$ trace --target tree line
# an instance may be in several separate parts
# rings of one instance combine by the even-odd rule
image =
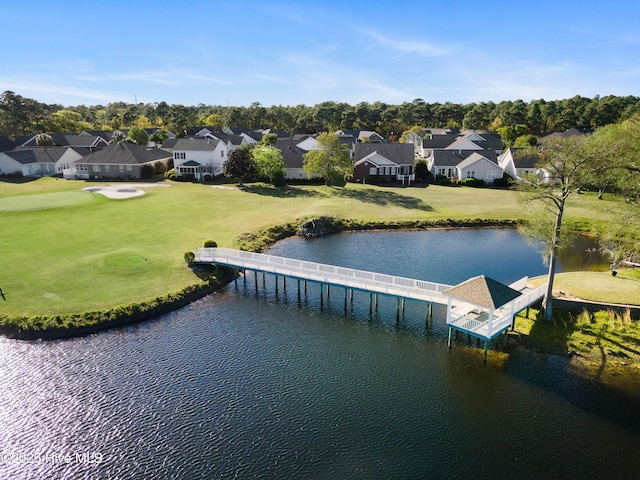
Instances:
[[[373,130],[387,138],[396,138],[413,126],[497,131],[501,133],[509,144],[528,135],[537,137],[571,128],[594,128],[619,123],[640,113],[640,96],[610,96],[588,98],[577,95],[569,99],[547,101],[542,99],[526,102],[522,100],[460,104],[445,102],[430,103],[420,98],[397,105],[380,102],[361,102],[355,105],[342,102],[327,101],[311,106],[303,105],[289,106],[277,105],[266,107],[256,101],[247,107],[198,104],[194,106],[164,103],[136,103],[116,102],[105,105],[91,105],[65,106],[58,104],[45,104],[9,91],[0,94],[0,134],[13,138],[20,135],[59,132],[77,133],[87,130],[114,130],[136,126],[144,128],[158,127],[168,130],[179,136],[186,136],[192,127],[207,126],[221,129],[227,126],[260,129],[272,128],[292,133],[316,133],[341,129]]]

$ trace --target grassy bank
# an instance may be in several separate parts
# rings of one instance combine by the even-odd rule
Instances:
[[[384,188],[351,184],[343,188],[316,186],[292,187],[279,189],[257,183],[240,189],[233,185],[203,185],[168,182],[166,188],[148,188],[144,196],[129,199],[111,200],[97,193],[81,192],[86,182],[43,178],[19,184],[0,182],[0,219],[2,226],[0,241],[0,285],[7,299],[0,302],[0,314],[11,317],[30,317],[40,315],[65,315],[110,309],[115,306],[143,302],[180,291],[199,282],[198,277],[184,265],[183,251],[198,248],[205,239],[215,239],[220,246],[236,247],[256,240],[248,232],[268,232],[267,241],[273,240],[273,225],[295,225],[295,219],[316,216],[334,217],[352,225],[379,226],[391,223],[401,228],[411,227],[421,228],[441,222],[485,220],[510,221],[522,217],[522,208],[514,191],[433,186],[418,188]],[[611,201],[600,202],[584,194],[567,212],[568,221],[580,226],[607,224],[607,209],[614,208]]]
[[[527,316],[525,312],[516,317],[515,329],[520,338],[521,344],[530,349],[570,357],[569,367],[574,374],[601,382],[636,395],[640,389],[640,322],[632,320],[628,314],[604,310],[593,314],[585,312],[575,314],[569,312],[555,310],[552,323],[538,320],[540,312],[534,309],[530,309]]]

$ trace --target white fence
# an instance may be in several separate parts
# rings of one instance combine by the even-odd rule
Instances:
[[[269,255],[224,248],[198,248],[195,259],[196,263],[210,263],[263,272],[376,293],[448,305],[449,297],[441,293],[452,287],[449,285],[330,265]],[[479,307],[463,302],[456,301],[456,307],[449,311],[448,321],[451,326],[483,338],[491,339],[511,326],[515,314],[538,300],[544,295],[546,288],[546,284],[521,295],[511,302],[494,311],[488,316],[487,312],[475,313]],[[528,278],[526,277],[510,285],[514,289],[520,291],[525,289]]]
[[[213,263],[276,274],[285,275],[301,279],[401,297],[410,298],[443,304],[447,304],[447,297],[441,293],[450,288],[450,285],[443,284],[335,266],[269,255],[224,248],[199,248],[195,259],[196,263]]]

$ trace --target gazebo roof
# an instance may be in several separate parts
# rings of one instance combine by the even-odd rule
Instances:
[[[446,290],[443,293],[452,297],[487,309],[494,310],[499,308],[521,295],[521,293],[504,284],[482,275],[470,279]]]

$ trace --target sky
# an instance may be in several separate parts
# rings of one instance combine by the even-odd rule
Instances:
[[[558,100],[575,96],[640,95],[640,1],[622,0],[616,2],[560,0],[431,1],[388,0],[258,1],[146,1],[4,0],[0,8],[2,23],[0,30],[0,92],[8,91],[43,102],[74,106],[128,102],[246,106],[258,101],[262,106],[304,104],[310,106],[326,101],[344,102],[354,105],[360,102],[399,104],[420,98],[428,102],[474,103],[509,100]]]

